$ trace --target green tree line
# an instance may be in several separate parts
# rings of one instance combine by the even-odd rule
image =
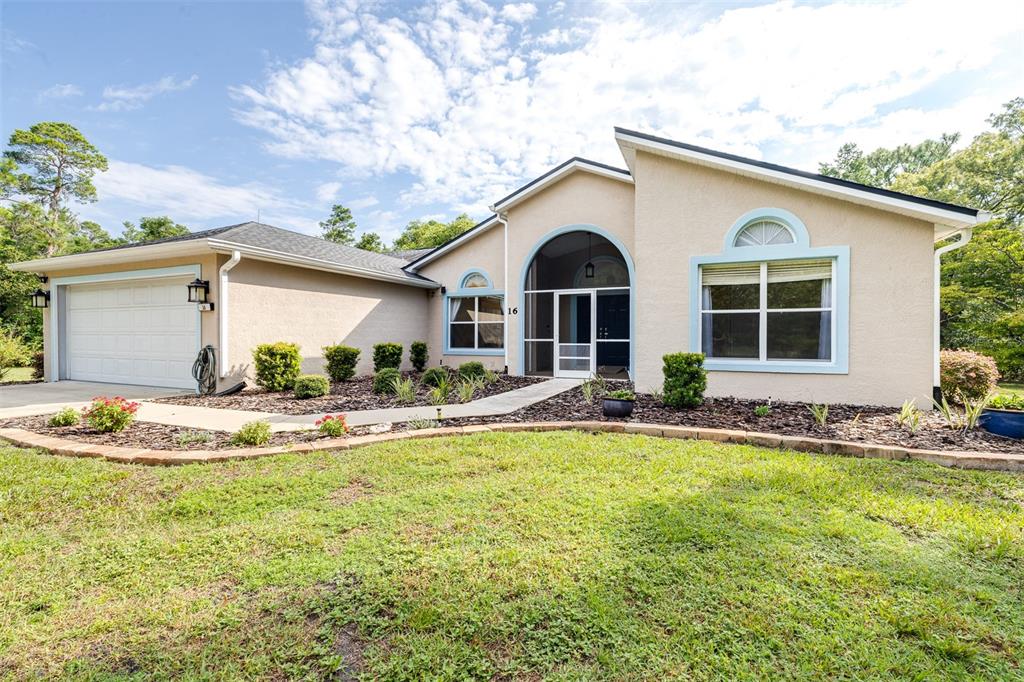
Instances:
[[[843,145],[832,162],[820,164],[820,173],[947,202],[990,211],[994,219],[976,227],[968,246],[944,255],[941,273],[942,298],[941,343],[944,348],[968,348],[994,356],[1005,381],[1024,381],[1024,98],[1015,98],[987,119],[990,128],[961,149],[953,150],[960,136],[952,133],[933,140],[865,153],[854,144]]]

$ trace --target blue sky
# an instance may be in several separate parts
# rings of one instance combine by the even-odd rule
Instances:
[[[392,238],[412,218],[487,214],[487,204],[569,156],[580,155],[622,166],[610,129],[619,125],[811,170],[849,139],[869,149],[960,130],[967,138],[985,128],[984,118],[1012,97],[1024,94],[1024,11],[1017,2],[972,2],[968,12],[958,3],[610,3],[360,3],[314,0],[308,3],[258,2],[2,2],[1,135],[46,119],[72,122],[110,158],[111,169],[97,179],[100,201],[75,210],[117,233],[123,220],[165,213],[197,230],[255,218],[312,233],[335,201],[352,207],[360,227]]]

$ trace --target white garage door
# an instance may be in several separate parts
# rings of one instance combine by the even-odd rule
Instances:
[[[66,292],[65,354],[67,379],[77,380],[186,388],[196,387],[190,371],[199,348],[198,316],[196,304],[187,302],[186,284],[191,278],[148,279],[90,285],[70,285]]]

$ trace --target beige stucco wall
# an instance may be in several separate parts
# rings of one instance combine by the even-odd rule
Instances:
[[[357,370],[361,374],[372,372],[372,347],[374,343],[389,341],[404,344],[403,367],[408,368],[408,351],[410,342],[423,339],[427,329],[428,293],[425,289],[242,258],[229,274],[229,370],[231,375],[227,383],[251,373],[251,349],[260,343],[282,341],[299,343],[302,352],[304,372],[323,372],[322,346],[342,343],[362,350]]]
[[[53,280],[58,278],[138,270],[148,270],[185,265],[200,265],[202,278],[210,281],[210,298],[214,301],[218,301],[217,261],[215,253],[203,254],[163,259],[153,259],[121,264],[62,270],[44,273]],[[218,326],[217,311],[201,313],[201,340],[203,345],[209,344],[217,347]],[[43,316],[45,377],[47,381],[57,381],[56,368],[51,367],[51,345],[50,312],[48,308]],[[188,292],[182,286],[183,301]]]
[[[632,184],[585,172],[576,172],[510,209],[508,213],[509,225],[509,278],[508,307],[519,309],[519,314],[508,317],[509,366],[512,373],[521,373],[520,343],[523,308],[519,293],[522,287],[523,267],[535,246],[544,241],[549,233],[562,227],[579,224],[596,226],[613,235],[624,244],[631,256],[634,249],[634,201]]]
[[[418,273],[446,287],[450,294],[456,291],[464,274],[471,269],[481,270],[490,278],[494,289],[500,292],[504,290],[504,230],[502,225],[498,224],[456,249],[445,254],[422,269]],[[443,353],[443,313],[444,297],[439,292],[428,300],[428,331],[427,340],[430,351],[429,364],[454,366],[467,361],[479,361],[495,371],[503,371],[505,362],[503,355],[460,355]]]
[[[929,405],[932,385],[933,226],[929,223],[777,185],[641,152],[635,163],[637,229],[635,252],[637,272],[637,383],[642,390],[662,384],[661,355],[689,349],[689,256],[721,253],[725,234],[741,215],[756,208],[773,207],[789,210],[803,221],[809,231],[811,246],[850,245],[849,374],[842,375],[724,372],[709,372],[708,395],[807,401],[897,405],[907,398],[916,398],[922,407]]]

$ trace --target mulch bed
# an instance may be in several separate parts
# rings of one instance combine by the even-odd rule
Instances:
[[[817,425],[806,403],[772,402],[770,415],[757,417],[753,410],[764,402],[729,398],[708,398],[702,406],[690,409],[667,408],[650,395],[638,394],[633,415],[626,419],[607,418],[602,415],[601,400],[587,403],[579,387],[510,414],[486,417],[444,419],[444,425],[457,426],[503,422],[568,421],[619,421],[752,431],[776,434],[899,446],[918,449],[1024,454],[1024,441],[997,436],[978,428],[967,433],[950,430],[937,411],[926,412],[916,433],[912,434],[897,424],[898,408],[873,406],[829,405],[828,423],[823,427]],[[627,388],[630,384],[623,382],[609,382],[610,389]]]
[[[83,424],[61,427],[51,427],[46,424],[52,414],[11,419],[0,422],[1,427],[18,428],[44,435],[79,442],[118,447],[169,450],[219,450],[240,447],[230,444],[231,432],[207,430],[137,421],[128,426],[124,431],[112,433],[101,433]],[[291,431],[272,433],[269,442],[260,447],[269,447],[310,442],[327,437],[311,426],[311,430]],[[210,434],[210,441],[181,445],[177,440],[180,434],[200,432]],[[370,433],[369,427],[355,427],[349,433],[350,437]]]
[[[291,415],[322,414],[363,410],[430,405],[428,394],[430,388],[420,385],[418,372],[406,372],[404,376],[412,379],[416,387],[416,400],[409,403],[399,403],[394,396],[375,394],[372,389],[372,376],[360,376],[344,382],[332,383],[330,394],[319,398],[297,399],[291,391],[271,392],[257,388],[245,390],[237,394],[225,396],[200,396],[194,395],[159,398],[152,402],[157,402],[222,409],[231,409],[266,412]],[[498,375],[497,381],[486,385],[474,394],[474,400],[511,391],[544,380],[533,377]],[[454,385],[448,401],[452,403],[457,401]],[[458,381],[453,376],[453,384]]]

